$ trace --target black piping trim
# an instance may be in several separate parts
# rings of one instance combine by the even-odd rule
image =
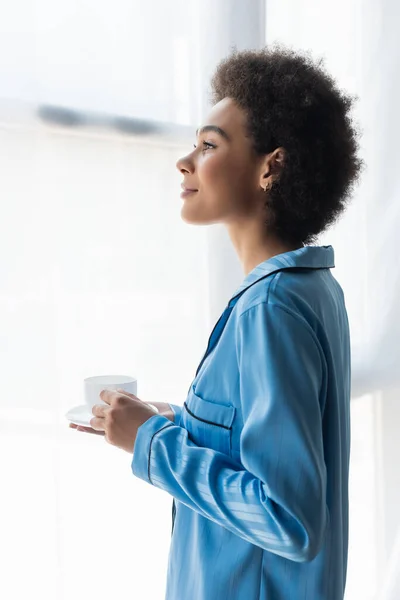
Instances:
[[[307,270],[321,270],[335,268],[335,264],[332,266],[320,266],[316,267],[312,266],[294,266],[296,265],[278,267],[269,273],[263,276],[256,280],[239,292],[239,293],[232,297],[229,303],[242,295],[242,294],[260,281],[275,274],[279,272],[288,270],[293,271],[298,271],[298,270],[302,271]]]
[[[175,498],[173,499],[172,512],[172,526],[171,537],[172,537],[174,529],[175,519],[176,513]]]
[[[204,355],[196,371],[196,376],[197,376],[204,362],[208,355],[211,343],[212,335],[213,337],[214,332],[219,324],[223,315],[223,312],[220,317],[215,324],[211,333],[209,337],[206,350]],[[226,309],[227,311],[228,305],[223,311],[224,313]]]
[[[150,463],[152,444],[153,440],[156,434],[157,434],[166,428],[171,426],[175,424],[171,423],[169,423],[153,434],[150,442],[148,460],[148,478],[151,484],[153,484],[153,483],[150,476]]]
[[[193,413],[191,412],[186,403],[185,401],[184,403],[184,407],[191,416],[198,420],[208,424],[229,430],[233,429],[232,428],[232,426],[229,427],[224,425],[212,422],[201,418],[197,416]]]

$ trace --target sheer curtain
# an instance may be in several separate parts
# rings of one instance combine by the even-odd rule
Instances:
[[[138,377],[138,396],[144,400],[179,402],[184,397],[207,340],[205,300],[207,288],[204,229],[186,227],[180,219],[179,185],[173,167],[180,150],[134,143],[119,139],[97,139],[55,131],[18,131],[0,127],[3,211],[0,229],[2,326],[0,340],[3,391],[0,406],[1,483],[0,554],[2,569],[1,596],[10,600],[36,596],[47,599],[130,597],[162,598],[171,521],[171,499],[133,478],[130,472],[130,456],[105,444],[104,440],[69,430],[63,414],[71,407],[83,403],[83,377],[99,374],[126,374]]]
[[[191,227],[180,220],[179,177],[173,164],[186,149],[176,142],[130,137],[109,129],[51,126],[18,113],[19,102],[72,108],[85,114],[103,113],[197,126],[204,113],[207,77],[217,58],[228,51],[232,31],[250,47],[242,32],[254,31],[254,47],[276,40],[326,56],[327,66],[345,88],[361,96],[355,113],[364,130],[363,153],[369,167],[344,219],[320,240],[336,247],[336,275],[345,290],[354,344],[354,379],[352,412],[351,529],[347,600],[393,600],[398,597],[396,575],[400,558],[397,508],[400,488],[398,471],[400,410],[397,402],[398,316],[397,226],[399,219],[395,173],[398,125],[394,117],[398,88],[395,77],[398,55],[395,44],[400,12],[393,2],[340,1],[330,5],[313,0],[269,2],[253,2],[200,1],[89,3],[54,4],[46,0],[20,0],[0,6],[0,132],[2,217],[0,221],[0,272],[2,391],[0,402],[0,525],[1,597],[17,600],[28,596],[51,600],[121,597],[163,598],[171,524],[171,498],[131,476],[129,456],[95,438],[68,429],[63,413],[82,402],[83,377],[98,374],[126,374],[138,377],[138,396],[144,400],[182,403],[218,313],[243,276],[224,229]]]
[[[84,111],[185,123],[195,119],[196,103],[188,100],[193,84],[187,61],[192,45],[190,27],[183,28],[183,3],[106,2],[57,4],[44,1],[19,2],[1,8],[0,65],[1,100],[0,135],[2,217],[0,221],[0,272],[2,392],[0,402],[0,529],[1,597],[10,600],[32,597],[47,600],[130,598],[163,598],[171,524],[171,498],[134,478],[130,469],[131,456],[106,444],[103,439],[69,430],[64,412],[83,402],[83,378],[98,374],[123,374],[138,377],[138,396],[145,401],[182,402],[208,339],[206,298],[208,293],[205,229],[189,227],[180,219],[179,177],[174,164],[187,147],[135,138],[108,130],[47,125],[32,117],[20,118],[17,107],[44,103]]]

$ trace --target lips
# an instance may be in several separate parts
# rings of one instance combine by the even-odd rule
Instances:
[[[184,184],[181,184],[181,187],[184,192],[197,192],[198,190],[199,189],[189,187]]]
[[[181,185],[182,191],[180,195],[182,199],[188,198],[192,196],[199,191],[195,188],[191,188],[182,183]]]
[[[182,199],[187,198],[193,196],[199,191],[197,190],[192,190],[185,188],[184,188],[180,195],[180,196]]]

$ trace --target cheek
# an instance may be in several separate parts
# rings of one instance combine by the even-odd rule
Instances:
[[[199,180],[203,188],[220,184],[226,179],[227,162],[221,154],[212,154],[211,150],[198,162],[198,174]]]
[[[203,210],[210,214],[220,217],[226,214],[247,212],[253,201],[253,197],[257,196],[255,185],[256,173],[253,157],[248,153],[230,148],[225,151],[225,148],[220,148],[215,151],[210,151],[198,156],[196,167],[199,184],[200,192],[197,198],[198,202],[197,206],[199,210]]]
[[[239,209],[244,202],[247,206],[249,201],[249,197],[252,193],[253,184],[252,181],[252,166],[246,163],[245,157],[217,155],[209,156],[204,159],[198,169],[198,173],[203,199],[214,206],[217,205],[222,209],[222,207],[228,205],[232,208]]]

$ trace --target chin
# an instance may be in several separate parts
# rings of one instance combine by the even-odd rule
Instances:
[[[186,200],[183,203],[181,210],[181,218],[185,223],[195,225],[210,225],[223,222],[223,219],[220,215],[220,217],[211,211],[204,210],[204,205],[202,206],[203,210],[200,210],[200,205],[196,205],[196,204]]]
[[[185,210],[181,210],[181,217],[184,222],[188,224],[197,225],[201,226],[202,225],[210,225],[215,224],[220,222],[218,219],[207,217],[204,215],[189,214]]]
[[[203,218],[206,215],[201,215],[195,210],[188,207],[184,203],[181,210],[181,217],[184,222],[188,224],[194,224],[199,225],[204,224],[208,224],[208,220]]]

